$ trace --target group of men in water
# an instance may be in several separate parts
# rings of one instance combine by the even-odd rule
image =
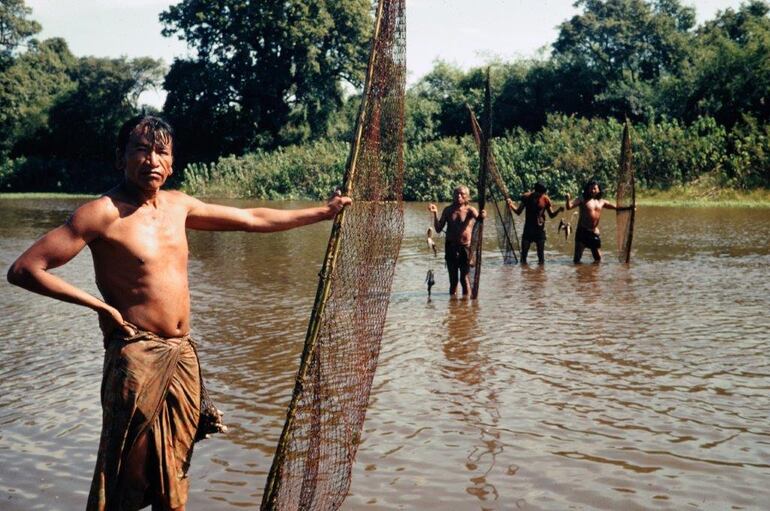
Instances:
[[[511,199],[507,200],[507,207],[517,215],[525,211],[525,220],[521,243],[521,264],[527,264],[527,258],[532,242],[536,247],[539,264],[544,264],[544,250],[546,238],[545,221],[546,212],[552,220],[562,211],[579,208],[578,222],[575,231],[575,247],[573,261],[579,264],[586,248],[590,250],[595,262],[601,261],[601,240],[598,226],[603,208],[624,211],[632,207],[619,207],[602,198],[602,191],[598,181],[592,180],[584,185],[582,196],[572,200],[570,194],[566,195],[565,206],[554,210],[545,185],[541,182],[537,182],[532,190],[522,194],[518,205]],[[446,207],[439,216],[436,204],[429,204],[429,210],[432,214],[434,227],[437,233],[446,227],[445,248],[445,259],[450,281],[450,296],[456,296],[459,282],[463,295],[468,295],[470,288],[469,277],[472,259],[471,246],[473,227],[477,220],[485,218],[485,210],[480,212],[470,205],[470,192],[467,186],[459,186],[454,190],[452,204]]]
[[[178,191],[160,189],[173,172],[173,130],[163,119],[140,115],[124,123],[118,135],[115,158],[124,180],[106,194],[79,207],[63,224],[41,237],[14,262],[8,272],[8,282],[46,296],[92,309],[97,314],[105,345],[102,391],[103,422],[96,465],[87,504],[87,510],[135,510],[149,505],[162,510],[184,510],[188,493],[188,470],[195,440],[199,439],[203,391],[195,342],[190,336],[190,301],[188,277],[188,247],[186,230],[272,232],[290,229],[334,218],[352,199],[335,194],[324,206],[290,210],[263,208],[244,209],[206,203]],[[486,215],[469,205],[469,188],[462,186],[455,189],[453,202],[438,218],[436,205],[431,204],[436,232],[446,227],[446,260],[450,273],[451,293],[456,294],[458,279],[468,293],[469,248],[473,223]],[[616,207],[601,198],[600,186],[593,182],[586,186],[583,197],[571,202],[568,195],[566,209],[581,207],[574,260],[578,262],[584,248],[590,248],[596,261],[601,258],[598,226],[601,209]],[[554,212],[544,186],[538,183],[533,191],[523,195],[520,204],[508,203],[517,214],[527,210],[521,255],[524,263],[531,242],[537,245],[539,262],[543,262],[545,211],[553,218],[562,208]],[[87,245],[90,249],[101,299],[72,285],[50,271],[75,258]]]

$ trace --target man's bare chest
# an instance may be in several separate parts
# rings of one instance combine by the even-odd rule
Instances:
[[[171,263],[176,260],[187,260],[188,249],[184,219],[162,211],[137,214],[119,219],[112,223],[96,241],[90,245],[96,256],[102,254],[107,257],[117,257],[128,263],[134,261],[144,265],[152,262]]]
[[[449,217],[449,221],[451,224],[460,225],[465,223],[468,217],[468,208],[459,208],[450,212]]]

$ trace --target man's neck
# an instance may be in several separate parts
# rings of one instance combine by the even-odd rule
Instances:
[[[155,190],[149,190],[141,189],[131,182],[124,180],[120,187],[127,199],[132,203],[138,207],[145,205],[156,207],[158,206],[158,198],[160,191],[159,189]]]

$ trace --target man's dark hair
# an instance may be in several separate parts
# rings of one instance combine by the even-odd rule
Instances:
[[[590,190],[595,184],[599,188],[599,192],[596,198],[598,199],[602,198],[603,191],[601,186],[597,180],[590,180],[584,185],[583,189],[583,193],[582,195],[584,200],[589,200],[591,197]]]
[[[538,181],[539,182],[536,182],[534,186],[534,190],[535,192],[540,194],[544,194],[548,191],[546,187],[542,182]]]
[[[116,148],[119,155],[125,154],[126,148],[129,140],[132,133],[137,132],[147,135],[153,145],[157,140],[166,143],[172,142],[174,137],[174,131],[170,124],[159,117],[146,115],[137,115],[126,121],[121,127],[118,134]]]

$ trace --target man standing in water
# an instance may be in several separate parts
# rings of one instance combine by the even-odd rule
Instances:
[[[526,209],[525,221],[521,245],[521,264],[527,264],[527,257],[531,242],[536,244],[539,265],[544,264],[544,247],[546,239],[545,224],[545,217],[546,211],[552,219],[564,209],[560,207],[554,212],[551,201],[547,194],[547,189],[542,182],[537,182],[534,187],[534,191],[523,194],[518,208],[510,198],[507,206],[518,216]]]
[[[242,209],[205,203],[178,191],[160,190],[173,171],[173,129],[160,118],[138,116],[125,123],[119,132],[116,153],[117,165],[124,175],[124,181],[101,197],[79,207],[63,225],[45,234],[17,259],[8,272],[8,281],[31,291],[89,308],[97,312],[106,347],[102,388],[103,423],[96,467],[87,506],[89,510],[125,509],[134,510],[152,504],[155,509],[184,510],[188,489],[187,475],[200,415],[200,370],[194,344],[190,336],[190,300],[188,282],[188,247],[185,229],[263,232],[281,231],[333,218],[351,200],[335,195],[325,206],[294,210]],[[87,244],[91,250],[97,285],[103,297],[102,301],[49,272],[73,259]]]
[[[602,191],[597,181],[591,180],[584,185],[582,197],[571,201],[570,193],[566,195],[566,209],[569,210],[576,207],[580,207],[580,213],[575,235],[575,248],[573,260],[575,264],[580,263],[585,248],[590,248],[595,263],[600,262],[602,257],[600,249],[601,245],[600,233],[598,227],[601,214],[603,208],[622,211],[632,209],[632,207],[618,207],[602,198]]]
[[[484,210],[480,213],[470,205],[470,192],[466,186],[459,186],[454,189],[452,204],[443,209],[440,219],[437,215],[437,207],[434,203],[429,205],[429,210],[432,214],[435,231],[439,234],[446,225],[445,256],[450,283],[450,296],[456,296],[458,280],[461,283],[463,297],[468,295],[470,287],[469,277],[471,257],[471,245],[473,226],[477,219],[486,217]]]

